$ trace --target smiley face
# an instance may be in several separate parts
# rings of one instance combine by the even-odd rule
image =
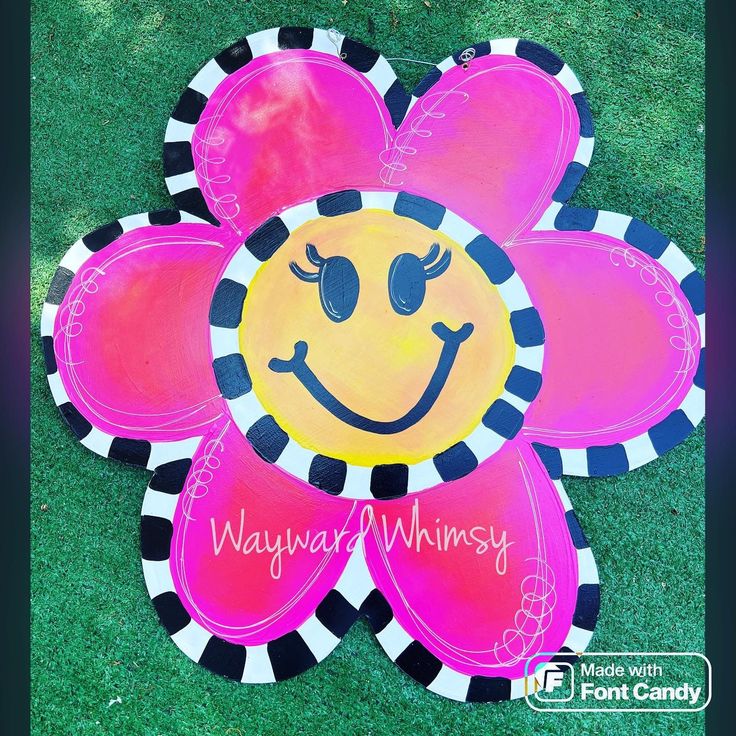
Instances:
[[[515,358],[516,346],[509,320],[509,311],[499,291],[482,268],[454,238],[427,223],[383,209],[365,207],[356,211],[310,219],[294,229],[249,281],[239,329],[239,347],[259,402],[280,428],[304,449],[357,466],[423,462],[461,441],[480,424],[489,407],[501,394]]]

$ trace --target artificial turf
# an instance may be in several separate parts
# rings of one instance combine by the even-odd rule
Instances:
[[[146,0],[37,0],[32,6],[32,446],[32,725],[37,734],[480,734],[702,734],[703,714],[537,714],[522,701],[485,705],[461,705],[428,693],[388,661],[364,623],[357,624],[327,661],[296,679],[274,686],[240,686],[205,671],[181,654],[158,622],[144,587],[137,548],[140,505],[149,474],[93,455],[75,441],[62,422],[47,388],[38,337],[40,308],[55,267],[71,242],[116,217],[169,206],[160,162],[164,128],[179,93],[201,65],[240,36],[277,25],[333,26],[389,56],[439,61],[453,51],[483,39],[513,36],[531,38],[558,52],[574,68],[587,92],[596,123],[596,148],[590,169],[572,202],[639,216],[673,238],[701,270],[704,262],[704,15],[702,2],[575,0],[492,2],[430,0],[265,2]],[[655,463],[616,479],[567,479],[566,486],[595,553],[602,582],[602,610],[592,648],[598,651],[704,651],[704,431],[702,426],[685,443]],[[396,69],[408,87],[419,81],[426,67],[397,61]]]

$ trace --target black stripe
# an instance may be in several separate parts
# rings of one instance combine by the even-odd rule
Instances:
[[[290,233],[287,227],[279,217],[272,217],[256,229],[245,241],[244,245],[252,254],[256,258],[261,261],[265,261],[269,259],[288,238]]]
[[[370,490],[374,498],[383,500],[401,497],[407,495],[408,481],[408,465],[398,463],[396,464],[381,464],[374,466],[371,472]]]
[[[231,74],[244,66],[252,60],[253,56],[247,38],[243,38],[224,50],[215,57],[216,62],[227,75]]]
[[[367,73],[374,67],[381,54],[362,44],[347,37],[342,40],[341,51],[341,58],[349,65],[358,71],[363,73]]]
[[[377,589],[373,589],[360,606],[360,613],[365,616],[368,620],[374,633],[378,634],[388,625],[393,618],[393,612],[388,602],[382,593]]]
[[[57,372],[57,365],[54,344],[54,340],[52,336],[42,336],[42,347],[47,375],[51,375]]]
[[[233,329],[237,327],[241,321],[243,305],[247,292],[245,285],[228,278],[222,278],[218,284],[212,299],[209,314],[209,322],[211,326]]]
[[[205,107],[208,99],[206,96],[190,87],[186,87],[171,115],[174,120],[188,124],[194,124],[198,122]]]
[[[587,548],[590,546],[577,517],[574,510],[570,509],[565,515],[568,528],[572,541],[576,549],[582,549]]]
[[[177,141],[175,142],[165,142],[163,155],[164,165],[164,175],[167,177],[187,173],[194,170],[194,164],[191,145],[189,141]]]
[[[477,675],[471,677],[466,698],[466,702],[498,702],[510,699],[511,693],[511,679],[500,677],[489,677]]]
[[[559,479],[562,475],[562,463],[560,450],[556,448],[539,443],[532,442],[532,445],[546,469],[552,479]]]
[[[108,453],[109,458],[120,461],[127,464],[144,467],[147,466],[151,451],[151,445],[150,441],[125,438],[119,437],[115,437],[112,441],[110,449]]]
[[[189,624],[191,618],[181,602],[178,595],[173,591],[167,591],[159,595],[152,599],[153,604],[160,620],[170,635],[175,634]]]
[[[255,422],[246,432],[246,437],[258,455],[267,462],[272,463],[276,462],[286,446],[289,440],[288,436],[271,415],[265,415]]]
[[[568,205],[564,205],[557,214],[555,218],[554,225],[555,229],[562,231],[592,231],[595,225],[599,211],[595,209],[574,207]]]
[[[516,51],[516,55],[521,58],[531,62],[547,73],[553,76],[557,74],[562,70],[564,63],[558,56],[545,47],[537,43],[523,39],[520,39],[517,44]]]
[[[606,446],[591,446],[586,449],[586,454],[588,470],[588,475],[592,477],[600,477],[620,474],[629,471],[629,462],[626,450],[622,444],[615,444]]]
[[[362,206],[362,199],[359,190],[345,190],[322,196],[316,200],[317,208],[320,215],[325,216],[335,216],[360,210]]]
[[[441,661],[424,647],[419,641],[413,641],[398,656],[395,662],[404,672],[426,687],[432,683],[439,673],[442,667]]]
[[[246,650],[244,646],[228,642],[216,636],[211,636],[199,660],[200,665],[215,673],[237,681],[241,680],[245,666],[246,656]]]
[[[593,137],[594,133],[594,129],[592,116],[588,102],[584,92],[582,91],[572,95],[572,99],[576,107],[580,123],[580,137]]]
[[[583,584],[578,587],[576,606],[573,617],[573,625],[589,631],[593,631],[597,620],[600,606],[600,589],[598,584]]]
[[[345,461],[317,454],[311,461],[308,478],[308,482],[312,485],[332,495],[338,495],[343,492],[347,471],[347,465]]]
[[[203,195],[199,188],[193,187],[172,195],[178,209],[191,214],[214,225],[220,224],[217,219],[209,210]]]
[[[550,659],[550,663],[566,663],[572,665],[576,663],[579,659],[572,649],[563,645],[558,652],[561,652]]]
[[[71,402],[66,402],[58,407],[64,419],[78,440],[84,439],[92,430],[92,425],[74,406]]]
[[[290,49],[308,49],[312,46],[314,30],[313,28],[299,27],[281,27],[278,33],[278,47],[283,50]]]
[[[459,442],[446,450],[434,456],[433,461],[436,468],[442,480],[446,482],[458,479],[468,474],[477,468],[478,464],[477,458],[465,442]]]
[[[316,658],[304,640],[298,632],[293,631],[268,643],[267,649],[276,681],[281,681],[295,676],[317,664]]]
[[[107,246],[123,234],[123,228],[119,221],[116,220],[101,227],[88,234],[82,238],[82,242],[90,251],[97,252]]]
[[[384,101],[389,111],[393,125],[398,128],[406,115],[411,99],[411,95],[407,93],[400,81],[397,79],[392,84],[384,95]]]
[[[341,639],[347,632],[358,617],[359,613],[337,590],[332,589],[325,597],[316,609],[315,614],[317,620],[335,636]]]
[[[163,209],[150,212],[148,214],[149,224],[160,226],[178,224],[181,220],[181,213],[175,209]]]
[[[567,202],[576,190],[586,171],[587,167],[577,161],[573,161],[568,164],[564,175],[552,196],[553,201],[562,203]]]
[[[694,385],[702,389],[705,389],[705,348],[703,347],[700,351],[698,366],[695,374],[693,380]]]
[[[439,68],[435,67],[428,72],[416,86],[412,91],[412,95],[416,97],[420,97],[424,94],[440,80],[442,76],[442,72]]]
[[[431,229],[437,229],[441,223],[446,211],[445,207],[429,199],[416,195],[410,194],[406,192],[399,192],[395,201],[393,209],[394,213],[400,216],[408,217],[417,221]]]
[[[177,494],[181,492],[192,464],[192,459],[185,458],[165,463],[156,467],[155,472],[149,484],[149,486],[152,490],[169,494]]]
[[[169,559],[173,527],[171,521],[157,516],[143,515],[141,518],[141,555],[144,560],[155,561],[161,561]]]
[[[60,305],[70,286],[74,277],[74,273],[65,267],[59,266],[56,270],[52,279],[46,298],[46,302],[53,305]]]

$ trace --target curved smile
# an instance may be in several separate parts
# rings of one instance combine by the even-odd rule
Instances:
[[[358,429],[378,434],[391,434],[400,432],[412,426],[422,419],[431,409],[442,391],[453,365],[460,346],[473,332],[474,326],[470,323],[465,323],[457,330],[452,330],[440,321],[432,325],[432,332],[442,340],[443,344],[434,373],[421,396],[412,408],[401,417],[390,421],[373,420],[353,411],[336,398],[321,382],[306,363],[308,344],[301,340],[294,345],[294,355],[289,359],[271,358],[268,367],[276,373],[293,373],[314,399],[334,416],[345,423]]]

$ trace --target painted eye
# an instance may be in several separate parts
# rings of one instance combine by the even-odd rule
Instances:
[[[422,305],[426,291],[426,282],[439,276],[448,268],[451,260],[451,253],[447,248],[439,258],[440,247],[438,243],[434,243],[425,257],[420,258],[410,253],[401,254],[395,257],[389,269],[388,286],[390,303],[395,312],[401,315],[410,315],[416,312]]]
[[[357,272],[351,261],[343,256],[321,257],[313,244],[306,244],[306,255],[309,262],[317,268],[317,272],[307,272],[294,262],[290,262],[290,269],[301,281],[318,283],[320,301],[324,312],[333,322],[341,322],[347,320],[352,314],[356,306],[359,292],[359,280]]]

